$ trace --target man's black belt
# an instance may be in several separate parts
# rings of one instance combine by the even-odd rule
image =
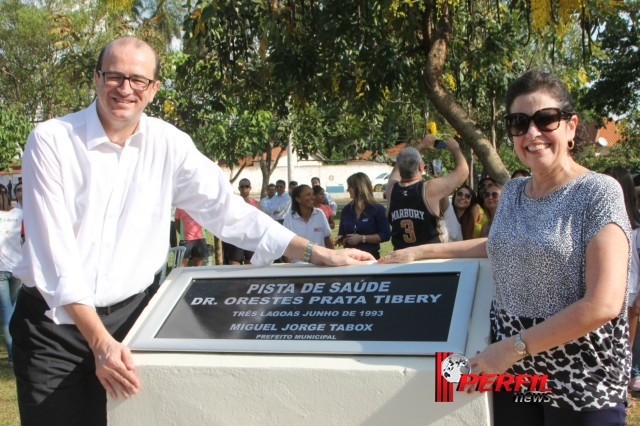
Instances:
[[[101,307],[95,307],[96,312],[100,316],[105,316],[111,314],[119,309],[124,307],[134,301],[139,294],[135,294],[120,302],[113,304],[109,306]],[[143,292],[145,293],[148,291],[146,290]]]
[[[96,312],[99,316],[103,316],[108,315],[128,305],[136,299],[141,293],[130,296],[124,300],[109,306],[103,307],[95,307]],[[28,294],[36,298],[44,301],[44,298],[36,287],[30,287],[23,284],[22,289]],[[145,289],[144,293],[148,295],[153,296],[159,287],[155,280],[154,283]]]

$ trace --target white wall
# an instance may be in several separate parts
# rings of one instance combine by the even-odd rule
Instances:
[[[384,172],[390,172],[393,168],[385,163],[381,163],[370,161],[355,161],[345,164],[331,165],[323,164],[317,161],[311,161],[295,160],[295,154],[292,163],[292,175],[290,180],[287,174],[287,159],[284,155],[280,160],[268,183],[274,183],[280,179],[285,181],[294,180],[301,184],[306,184],[310,185],[312,177],[320,177],[321,185],[325,189],[329,186],[343,185],[346,192],[346,181],[349,176],[355,173],[360,172],[367,174],[372,181],[380,174]],[[246,178],[250,180],[252,185],[252,195],[259,195],[260,189],[262,185],[262,174],[258,163],[256,162],[253,166],[245,168],[233,185],[235,191],[238,192],[237,185],[239,179]],[[229,168],[223,167],[222,169],[231,180],[231,174]]]
[[[18,182],[18,178],[22,176],[21,173],[2,173],[4,174],[0,174],[0,184],[5,185],[3,186],[8,187],[8,183],[11,181],[12,182],[11,195],[12,199],[14,196],[14,190],[15,186]]]

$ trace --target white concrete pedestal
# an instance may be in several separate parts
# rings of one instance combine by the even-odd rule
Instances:
[[[108,400],[109,424],[113,426],[159,425],[306,425],[382,425],[386,426],[423,425],[491,425],[490,399],[489,394],[454,392],[454,402],[435,402],[435,356],[322,355],[252,354],[188,352],[134,352],[133,356],[142,385],[140,393],[127,400]],[[487,259],[479,260],[478,276],[465,353],[468,358],[486,346],[489,339],[489,310],[493,288],[490,267]],[[144,312],[139,322],[145,322]]]
[[[135,356],[138,372],[143,384],[141,392],[129,400],[109,401],[109,425],[116,425],[398,425],[483,425],[491,423],[488,394],[455,392],[454,402],[435,402],[435,357],[333,356],[329,357],[299,356],[188,354],[137,354]]]

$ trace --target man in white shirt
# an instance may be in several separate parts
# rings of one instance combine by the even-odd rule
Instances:
[[[222,239],[254,251],[253,264],[264,265],[283,255],[309,258],[313,264],[344,265],[372,259],[357,251],[333,251],[317,246],[283,228],[235,195],[220,168],[200,153],[187,135],[165,122],[147,116],[142,112],[160,87],[158,56],[148,44],[136,38],[128,37],[112,41],[100,53],[95,71],[96,101],[86,109],[39,125],[29,136],[23,157],[25,242],[22,261],[14,271],[25,284],[19,294],[10,328],[14,339],[15,370],[22,424],[67,424],[106,425],[106,390],[114,399],[121,395],[128,398],[139,391],[140,385],[129,349],[120,343],[155,291],[154,276],[166,259],[168,244],[166,229],[172,204],[187,211],[193,218]]]
[[[260,205],[263,212],[267,214],[273,219],[273,211],[274,209],[272,204],[274,197],[276,193],[276,189],[275,184],[271,183],[267,187],[267,193],[265,197],[260,200]]]
[[[286,191],[286,184],[284,180],[277,180],[275,185],[276,193],[274,197],[270,200],[271,212],[271,217],[275,220],[281,224],[283,224],[285,217],[289,211],[291,206],[291,199],[290,195]]]

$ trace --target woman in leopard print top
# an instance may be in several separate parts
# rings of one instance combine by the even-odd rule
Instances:
[[[494,392],[494,424],[538,425],[543,424],[625,424],[624,406],[629,370],[628,330],[625,297],[628,276],[630,228],[620,187],[612,178],[589,171],[574,161],[570,153],[581,143],[577,116],[573,109],[570,96],[564,84],[552,74],[534,68],[512,83],[507,93],[505,125],[519,159],[532,170],[532,177],[514,179],[505,186],[488,238],[444,244],[419,246],[391,253],[382,260],[387,263],[427,258],[468,257],[490,257],[495,284],[491,321],[494,342],[470,360],[473,373],[548,374],[548,386],[552,389],[550,403],[514,403],[512,393]],[[515,346],[517,336],[526,344],[526,352],[519,353]]]

